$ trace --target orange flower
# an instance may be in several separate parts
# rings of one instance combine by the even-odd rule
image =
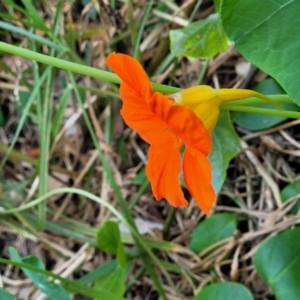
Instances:
[[[228,102],[252,97],[259,98],[276,106],[281,109],[280,105],[268,97],[264,95],[254,91],[245,89],[213,89],[212,87],[204,85],[199,85],[186,89],[174,94],[167,96],[172,99],[177,103],[186,107],[194,111],[197,116],[203,121],[208,131],[212,131],[216,124],[219,116],[220,110],[220,105],[224,102]]]
[[[211,184],[212,178],[210,164],[208,158],[212,146],[210,134],[203,123],[192,110],[177,103],[161,93],[153,92],[147,75],[140,64],[128,55],[111,53],[105,62],[122,80],[120,88],[120,95],[123,101],[121,113],[127,125],[136,130],[145,141],[150,144],[148,162],[146,168],[146,174],[151,184],[154,197],[158,200],[165,198],[175,207],[186,207],[188,203],[184,196],[180,186],[179,175],[182,168],[185,185],[190,193],[204,213],[209,214],[216,197],[215,192]],[[181,162],[180,148],[185,145],[182,163]]]

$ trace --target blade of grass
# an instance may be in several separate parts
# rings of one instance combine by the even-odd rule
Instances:
[[[116,92],[106,91],[102,89],[98,88],[91,87],[87,87],[82,85],[77,85],[78,89],[81,90],[88,91],[92,93],[101,95],[108,96],[116,98],[120,98],[119,93]]]
[[[72,87],[71,85],[68,85],[64,90],[60,98],[58,108],[57,106],[56,112],[53,118],[52,124],[52,128],[51,133],[52,139],[53,141],[55,137],[58,133],[62,124],[66,108],[71,95]]]
[[[203,60],[202,68],[199,75],[197,82],[197,85],[200,85],[203,81],[204,79],[209,66],[210,60],[208,59],[204,61]]]
[[[112,259],[114,260],[109,261],[94,270],[83,276],[78,280],[75,282],[82,284],[88,284],[97,280],[98,279],[107,275],[115,269],[118,265],[118,263],[116,259]]]
[[[19,34],[24,37],[26,37],[31,41],[35,41],[42,44],[42,45],[46,45],[57,50],[66,50],[66,48],[64,48],[60,45],[45,38],[37,35],[27,30],[14,25],[8,23],[3,21],[0,21],[0,28],[1,28],[9,32],[13,32]]]
[[[110,42],[110,46],[113,46],[118,43],[118,42],[123,40],[129,36],[130,36],[130,31],[128,30],[126,30],[117,35],[113,37],[112,38]]]
[[[47,26],[46,26],[44,21],[41,17],[39,13],[37,11],[35,7],[32,3],[31,0],[21,0],[23,4],[25,7],[25,15],[27,16],[28,22],[29,20],[31,24],[34,24],[33,28],[37,28],[37,27],[41,30],[46,33],[50,33],[51,35],[51,32]]]
[[[192,11],[189,18],[189,22],[192,22],[196,14],[199,10],[200,5],[202,4],[203,0],[197,0],[197,2],[195,3]]]
[[[40,132],[40,145],[39,168],[39,176],[38,195],[40,196],[46,193],[48,189],[49,172],[50,142],[51,124],[52,106],[53,84],[53,67],[50,67],[50,71],[46,83],[46,90],[44,96],[43,113],[42,111],[43,121],[39,124]],[[45,227],[46,211],[45,204],[43,201],[38,207],[38,221],[37,230],[43,231]]]
[[[27,24],[28,27],[31,27],[35,29],[35,30],[39,29],[40,30],[46,34],[57,43],[61,44],[60,40],[54,36],[50,29],[46,26],[44,21],[41,17],[32,3],[31,0],[22,0],[22,2],[25,8],[22,7],[15,2],[17,1],[7,0],[6,1],[10,6],[10,10],[14,9],[16,10],[25,16],[26,16],[26,21],[28,22],[24,22],[22,23]]]
[[[154,1],[155,0],[150,0],[149,3],[147,3],[143,18],[142,19],[140,24],[139,25],[139,29],[136,37],[134,41],[134,45],[133,56],[135,58],[140,57],[141,53],[140,52],[140,45],[142,38],[142,36],[144,31],[145,25],[150,16],[152,7],[153,7]]]
[[[45,71],[38,82],[36,84],[33,89],[29,99],[25,106],[19,122],[15,133],[12,141],[4,157],[1,162],[0,167],[0,172],[3,168],[3,167],[11,153],[16,143],[21,131],[29,112],[30,108],[42,85],[46,79],[50,70],[51,67],[47,67]]]
[[[133,10],[133,1],[131,0],[129,0],[127,1],[128,15],[129,28],[130,32],[131,42],[133,46],[136,44],[137,38],[137,25],[138,27],[137,21],[134,17]],[[141,62],[142,62],[141,58],[141,54],[139,50],[137,53],[137,56],[134,56],[134,58]]]
[[[42,103],[42,98],[41,93],[42,89],[39,89],[37,93],[36,100],[37,106],[36,104],[37,110],[37,114],[38,124],[42,124],[43,120],[43,116],[42,111],[43,110]],[[38,63],[34,61],[33,64],[33,73],[34,83],[39,82],[40,78],[40,69]],[[35,41],[33,40],[31,44],[34,51],[37,49]],[[41,135],[40,131],[38,131],[39,137],[39,141],[41,141]],[[50,68],[49,71],[50,73]],[[48,75],[47,76],[48,78]]]
[[[155,75],[159,75],[163,73],[170,65],[173,61],[174,61],[175,57],[172,53],[169,53],[157,68],[153,73],[154,77]]]
[[[140,187],[138,191],[133,199],[129,205],[130,210],[131,209],[136,205],[140,198],[144,193],[149,186],[150,184],[148,180],[146,179]]]
[[[113,189],[125,219],[130,228],[136,245],[144,262],[145,266],[151,277],[160,295],[166,300],[166,297],[162,286],[156,275],[154,276],[155,273],[153,265],[151,260],[156,259],[149,248],[145,244],[141,243],[140,235],[139,234],[136,225],[132,216],[129,208],[121,193],[120,189],[115,180],[105,156],[100,148],[99,142],[94,131],[86,111],[84,107],[84,104],[76,84],[73,74],[69,72],[69,76],[78,102],[79,102],[84,118],[90,134],[92,138],[94,145],[98,151],[99,157],[103,166],[105,175],[108,181]],[[166,277],[172,282],[167,274],[164,269],[163,271]],[[149,259],[149,252],[151,257]]]
[[[135,285],[137,280],[141,277],[145,270],[145,268],[146,267],[142,266],[134,273],[134,275],[131,281],[127,284],[126,289],[127,292],[130,291],[131,287]]]
[[[47,77],[45,94],[44,95],[44,102],[39,104],[42,108],[42,118],[39,118],[41,122],[39,125],[40,131],[40,155],[39,174],[39,178],[38,195],[41,196],[46,193],[48,189],[49,175],[49,166],[50,150],[52,118],[53,101],[54,75],[53,68],[51,67]],[[39,231],[43,231],[45,227],[46,213],[46,203],[42,202],[38,207],[38,219],[37,228]],[[60,30],[61,20],[63,13],[63,7],[61,2],[59,2],[57,7],[56,14],[54,22],[53,31],[53,36],[57,36]],[[32,6],[29,0],[23,0],[26,7],[30,9]],[[56,51],[53,47],[50,52],[51,57],[55,56]]]

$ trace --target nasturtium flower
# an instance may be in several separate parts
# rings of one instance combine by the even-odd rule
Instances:
[[[176,103],[180,104],[194,111],[197,116],[203,121],[208,131],[212,131],[216,125],[219,115],[220,109],[220,105],[224,102],[226,102],[243,99],[252,97],[259,98],[277,106],[279,105],[268,97],[264,95],[254,91],[245,89],[215,89],[209,86],[203,85],[193,87],[189,88],[168,96],[173,99]]]
[[[211,137],[203,122],[196,115],[193,111],[158,92],[153,92],[149,78],[139,63],[128,55],[111,53],[106,61],[107,65],[121,78],[120,95],[123,102],[121,113],[127,125],[136,131],[150,145],[146,173],[151,185],[154,197],[158,200],[165,198],[173,207],[186,207],[188,203],[180,186],[179,175],[182,169],[185,184],[190,193],[204,213],[209,214],[216,197],[216,195],[211,183],[212,179],[210,163],[208,159],[212,146]],[[185,145],[182,161],[180,152],[182,145]]]
[[[123,101],[121,113],[127,125],[134,129],[146,142],[150,144],[148,162],[146,168],[146,174],[151,184],[154,197],[158,200],[164,198],[175,207],[186,207],[188,203],[184,196],[180,186],[179,174],[182,169],[185,184],[190,193],[204,213],[209,214],[211,208],[215,201],[216,195],[211,183],[212,179],[210,163],[208,159],[212,145],[210,133],[216,125],[219,116],[220,106],[223,102],[232,101],[252,97],[260,98],[274,104],[270,98],[254,91],[242,89],[216,89],[203,85],[192,87],[171,95],[164,95],[158,92],[153,92],[149,78],[139,63],[128,55],[111,53],[106,61],[107,65],[121,78],[120,95]],[[182,161],[181,160],[180,149],[185,144],[185,148]]]

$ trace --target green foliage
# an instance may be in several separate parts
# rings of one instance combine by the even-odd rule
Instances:
[[[95,287],[99,286],[106,291],[114,293],[117,298],[123,296],[126,288],[125,282],[126,278],[125,266],[126,264],[126,257],[123,245],[121,240],[121,236],[118,223],[111,221],[106,221],[99,229],[97,235],[97,244],[100,249],[106,252],[112,253],[117,255],[118,265],[108,274],[104,277],[99,278],[96,283]]]
[[[243,285],[238,283],[232,282],[224,282],[220,283],[217,283],[206,286],[195,296],[193,300],[230,300],[252,300],[254,299],[249,290]]]
[[[44,21],[36,9],[32,1],[33,0],[21,0],[27,11],[29,19],[28,21],[33,25],[34,23],[34,27],[38,26],[41,30],[47,32],[48,30]]]
[[[300,269],[300,229],[299,227],[286,231],[270,238],[262,243],[255,254],[254,261],[256,270],[261,277],[271,288],[276,297],[277,300],[296,300],[300,299],[299,271]]]
[[[300,34],[300,20],[299,16],[300,6],[300,1],[281,0],[279,1],[269,0],[223,0],[221,4],[221,17],[224,29],[229,38],[233,41],[238,51],[248,60],[276,79],[297,104],[300,104],[299,76],[298,76],[300,67],[299,52],[300,42],[299,38]]]
[[[60,285],[50,282],[44,274],[38,273],[24,268],[23,271],[29,279],[30,278],[35,285],[40,290],[50,298],[54,300],[58,299],[65,300],[71,300],[70,296]],[[17,251],[13,248],[9,249],[10,254],[14,261],[21,262],[36,267],[40,269],[45,270],[44,265],[40,258],[33,256],[29,256],[22,258],[18,255]]]
[[[276,125],[282,122],[288,118],[284,117],[276,116],[271,116],[259,114],[239,112],[234,112],[232,115],[232,120],[240,126],[251,131],[255,131],[267,129]],[[285,94],[285,92],[277,82],[273,78],[269,78],[257,84],[254,89],[255,91],[268,95]],[[282,108],[286,110],[298,111],[299,107],[294,104],[282,104]],[[260,105],[256,107],[269,108],[274,109],[274,105],[268,104],[264,105]]]
[[[1,28],[12,33],[16,33],[20,35],[28,38],[33,42],[37,42],[43,45],[46,45],[52,48],[54,48],[58,50],[62,50],[63,48],[63,46],[55,43],[48,39],[40,36],[39,35],[27,30],[11,24],[8,22],[0,21],[0,28]],[[19,22],[24,22],[19,19],[18,19]],[[6,14],[5,17],[10,19]],[[1,12],[0,15],[1,17]]]
[[[77,283],[83,284],[85,285],[95,281],[100,280],[103,278],[104,278],[114,271],[119,266],[117,260],[114,259],[104,264],[93,270],[87,274],[83,276],[78,280],[77,279]]]
[[[220,52],[228,49],[227,38],[223,30],[219,16],[219,14],[212,14],[204,20],[197,21],[183,28],[170,31],[170,48],[172,53],[176,56],[185,56],[198,58],[207,59],[211,58]]]
[[[68,85],[63,91],[59,101],[59,104],[54,115],[52,123],[51,134],[53,140],[54,140],[62,126],[65,112],[69,101],[72,89],[71,85]]]
[[[190,248],[195,252],[198,253],[218,242],[229,237],[233,236],[235,231],[237,227],[238,219],[237,215],[230,213],[220,213],[207,218],[198,225],[193,233],[190,244]]]
[[[116,268],[110,273],[104,277],[102,277],[98,279],[94,286],[96,289],[99,285],[100,288],[105,288],[105,291],[113,293],[117,300],[118,299],[122,299],[122,297],[125,292],[126,288],[125,282],[126,276],[125,269],[119,266]],[[102,298],[98,298],[99,300]]]
[[[281,199],[283,203],[287,201],[287,200],[300,194],[300,181],[298,180],[287,185],[281,192]],[[289,213],[293,214],[297,214],[300,208],[300,199],[298,199],[297,202],[292,208]]]
[[[30,93],[26,91],[18,91],[18,99],[19,97],[17,104],[17,108],[19,115],[23,115],[22,114],[25,108],[26,110],[26,105],[30,100]]]
[[[100,249],[106,252],[116,254],[119,263],[124,269],[126,262],[126,257],[123,245],[121,239],[118,223],[117,223],[113,221],[106,221],[99,229],[97,235],[97,244]]]
[[[7,291],[4,289],[0,287],[0,299],[3,300],[17,300],[17,298],[15,297]]]
[[[114,262],[111,263],[99,268],[77,281],[71,281],[45,270],[43,264],[40,259],[34,256],[29,256],[21,259],[14,248],[10,248],[9,251],[12,257],[15,262],[11,261],[11,265],[15,265],[21,268],[26,275],[30,278],[37,287],[51,299],[71,299],[67,293],[61,286],[50,282],[47,280],[47,276],[58,279],[66,290],[71,293],[74,292],[80,295],[95,299],[103,299],[120,300],[124,299],[121,295],[117,295],[114,290],[108,291],[107,287],[99,283],[101,282],[105,282],[105,278],[109,277],[112,281],[112,274],[120,266]],[[95,281],[100,281],[94,288],[83,285]],[[118,291],[120,291],[122,286],[121,283],[118,283]],[[1,258],[1,262],[8,261]],[[120,277],[120,272],[116,274]]]
[[[112,221],[107,221],[99,228],[97,236],[97,244],[99,248],[103,251],[110,253],[116,254],[117,252],[118,246],[120,242],[120,234],[119,230],[118,225],[116,222]]]
[[[25,189],[29,182],[29,180],[19,181],[20,182],[9,180],[5,180],[4,178],[0,177],[0,184],[4,191],[13,191],[25,197]]]
[[[213,176],[213,185],[217,193],[221,190],[223,184],[226,177],[226,172],[230,161],[240,150],[240,145],[239,138],[236,133],[232,125],[228,112],[223,111],[220,115],[218,122],[212,134],[213,142],[213,146],[212,151],[209,157],[211,163]]]

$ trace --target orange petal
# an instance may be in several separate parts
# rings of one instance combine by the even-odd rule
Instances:
[[[212,179],[210,162],[207,157],[200,152],[192,148],[187,146],[184,153],[183,164],[184,180],[187,187],[192,196],[195,200],[197,204],[205,214],[210,215],[210,210],[214,203],[216,198],[216,195],[211,183]]]
[[[206,128],[204,124],[196,115],[192,110],[181,105],[177,104],[166,96],[159,93],[154,93],[149,101],[149,105],[152,111],[157,115],[161,117],[167,124],[170,130],[187,144],[197,149],[207,156],[210,153],[212,144],[210,135]]]
[[[165,198],[173,207],[186,207],[188,203],[184,196],[180,186],[179,179],[178,177],[181,169],[180,152],[181,142],[176,137],[169,133],[161,143],[151,145],[149,149],[149,156],[146,170],[146,174],[151,184],[154,197],[158,200]]]
[[[109,55],[106,60],[106,64],[120,77],[122,81],[142,96],[147,97],[152,93],[152,90],[149,78],[143,68],[138,61],[131,57],[127,55],[119,53],[114,52]]]
[[[149,106],[145,101],[150,98],[152,94],[150,82],[145,72],[140,64],[134,59],[127,55],[112,53],[107,58],[106,62],[117,75],[123,80],[120,89],[120,95],[123,101],[123,105],[121,111],[121,113],[127,125],[138,132],[141,137],[147,142],[151,144],[158,139],[157,135],[160,135],[160,131],[165,131],[167,127],[164,122],[150,110]]]
[[[170,110],[172,106],[177,105],[174,101],[169,98],[161,93],[157,92],[154,92],[151,97],[148,101],[149,106],[152,112],[161,118],[162,120],[167,121],[168,115]]]
[[[198,118],[194,112],[187,108],[180,105],[173,105],[169,111],[167,118],[167,122],[172,131],[189,146],[193,147],[207,156],[211,151],[212,143],[210,134],[206,128],[203,122]]]
[[[222,97],[218,94],[218,90],[216,90],[209,86],[204,85],[200,85],[183,90],[175,94],[168,96],[173,99],[178,103],[194,111],[198,118],[200,118],[203,122],[208,131],[212,131],[216,124],[219,116],[219,107],[222,102]]]
[[[138,94],[125,83],[121,83],[120,94],[123,101],[123,106],[121,110],[121,114],[123,117],[127,125],[136,131],[147,143],[152,144],[161,141],[166,133],[168,128],[166,123],[161,118],[151,111],[148,105],[143,99],[143,97]]]

